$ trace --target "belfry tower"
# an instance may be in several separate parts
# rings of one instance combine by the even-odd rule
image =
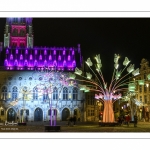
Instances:
[[[7,18],[6,21],[6,23],[4,35],[4,48],[17,48],[15,47],[33,48],[33,39],[32,22],[32,18]]]
[[[80,45],[79,43],[77,48],[71,47],[35,47],[33,43],[33,35],[32,22],[32,18],[7,18],[6,21],[5,29],[4,34],[4,46],[3,57],[4,55],[3,66],[4,66],[6,70],[34,70],[36,69],[41,70],[44,68],[54,69],[55,68],[58,70],[74,71],[75,67],[77,66],[81,66],[82,62],[81,56]]]

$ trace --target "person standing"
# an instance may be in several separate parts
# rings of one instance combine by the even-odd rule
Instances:
[[[135,113],[134,118],[134,127],[137,127],[137,115]]]
[[[129,126],[130,121],[130,117],[129,113],[126,117],[127,126]]]
[[[19,121],[19,117],[17,115],[17,124]]]
[[[73,118],[71,115],[70,120],[70,126],[72,126]]]
[[[73,121],[74,125],[76,125],[76,116],[74,114]]]

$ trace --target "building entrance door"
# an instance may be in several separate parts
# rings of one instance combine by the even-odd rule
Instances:
[[[41,108],[36,108],[35,112],[34,113],[34,121],[43,121],[43,112]]]
[[[67,121],[67,118],[70,116],[70,112],[68,108],[64,108],[62,112],[62,121]]]
[[[13,108],[10,108],[8,111],[7,116],[7,120],[8,122],[15,121],[16,115],[16,113]]]

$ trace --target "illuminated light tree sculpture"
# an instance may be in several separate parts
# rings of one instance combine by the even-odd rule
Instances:
[[[96,99],[100,100],[103,104],[104,105],[103,118],[103,122],[115,122],[114,114],[113,109],[113,103],[122,97],[121,91],[124,91],[128,89],[128,88],[125,87],[128,85],[130,90],[131,89],[134,87],[132,87],[134,83],[131,81],[129,81],[130,77],[129,78],[129,74],[131,74],[135,76],[139,74],[139,68],[135,70],[134,69],[134,64],[130,64],[130,67],[129,64],[130,62],[128,58],[126,56],[125,59],[123,62],[124,67],[123,70],[118,70],[119,65],[118,62],[120,56],[116,54],[114,56],[114,70],[111,81],[109,87],[107,83],[108,82],[105,82],[101,69],[102,65],[100,57],[100,54],[99,54],[95,56],[96,62],[96,71],[93,70],[92,67],[93,64],[90,58],[87,59],[86,63],[89,68],[90,68],[91,72],[92,73],[86,72],[86,76],[82,75],[82,71],[80,69],[76,68],[75,69],[75,74],[76,74],[82,77],[84,79],[75,79],[83,83],[84,81],[85,85],[84,85],[79,86],[80,90],[84,90],[85,92],[90,91],[94,91],[98,93],[99,94],[95,94],[95,99]],[[92,75],[93,73],[96,79],[97,80],[93,80],[92,78]],[[127,67],[127,73],[124,73],[124,71]]]
[[[41,69],[43,70],[37,71],[36,70],[34,74],[38,75],[38,76],[43,78],[44,79],[40,81],[40,84],[38,84],[35,86],[38,90],[39,95],[45,95],[45,98],[49,101],[50,113],[50,126],[56,126],[57,116],[57,105],[60,98],[62,89],[66,86],[69,87],[76,86],[76,82],[74,81],[75,77],[75,75],[71,73],[65,73],[62,71],[57,71],[55,66],[53,69],[44,67],[46,68]],[[56,102],[54,105],[53,99],[52,97],[54,93],[56,94],[55,97]],[[52,115],[52,109],[54,113]],[[57,93],[57,94],[55,93],[56,91]]]

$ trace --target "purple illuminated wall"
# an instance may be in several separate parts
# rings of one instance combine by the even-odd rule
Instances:
[[[57,48],[36,48],[30,49],[24,48],[14,48],[16,49],[8,48],[6,50],[6,58],[4,64],[7,68],[7,69],[12,70],[16,69],[19,70],[24,70],[25,68],[28,70],[32,70],[36,67],[38,67],[40,69],[43,67],[48,67],[52,68],[56,66],[58,70],[64,70],[65,68],[70,71],[75,69],[76,65],[77,58],[80,58],[80,52],[78,52],[78,48],[59,48],[55,47]],[[80,61],[80,60],[81,59],[77,60]]]

